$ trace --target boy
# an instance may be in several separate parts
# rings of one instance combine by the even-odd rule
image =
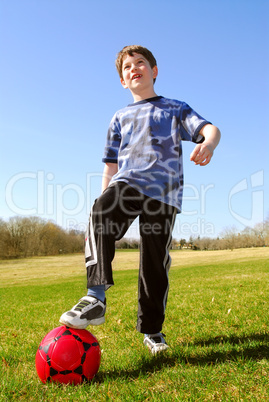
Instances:
[[[130,90],[134,99],[134,103],[118,111],[113,117],[109,127],[103,161],[105,164],[102,185],[103,194],[94,202],[90,216],[85,249],[88,293],[72,309],[61,316],[60,323],[75,328],[85,328],[89,325],[99,325],[105,322],[106,299],[105,292],[113,283],[111,263],[115,252],[115,241],[121,239],[135,218],[139,215],[140,241],[140,257],[138,295],[138,309],[137,330],[144,334],[144,343],[154,354],[168,348],[162,329],[168,292],[168,273],[170,266],[169,248],[176,214],[180,212],[182,199],[183,177],[181,139],[197,143],[189,159],[197,165],[204,166],[208,164],[220,139],[220,133],[218,129],[191,109],[186,103],[157,96],[154,90],[154,85],[158,72],[156,60],[149,50],[141,46],[126,46],[119,52],[116,63],[122,86]]]

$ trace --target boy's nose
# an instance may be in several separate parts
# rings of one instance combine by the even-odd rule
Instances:
[[[131,71],[135,71],[136,70],[136,66],[137,65],[133,64],[131,66]]]

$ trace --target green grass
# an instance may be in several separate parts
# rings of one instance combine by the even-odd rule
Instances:
[[[65,386],[53,383],[44,385],[38,378],[35,369],[35,354],[41,339],[53,328],[59,326],[58,319],[62,312],[71,307],[85,292],[85,279],[82,256],[64,256],[0,262],[0,295],[1,299],[0,356],[1,371],[0,401],[24,400],[31,401],[263,401],[269,400],[269,320],[268,309],[269,249],[253,249],[219,252],[200,252],[172,251],[173,264],[170,273],[170,290],[164,331],[170,348],[164,355],[154,357],[143,347],[141,334],[135,331],[137,304],[137,274],[138,252],[120,252],[116,254],[114,278],[116,285],[107,292],[108,307],[105,325],[88,329],[98,338],[102,351],[102,359],[100,369],[92,383],[75,386]]]

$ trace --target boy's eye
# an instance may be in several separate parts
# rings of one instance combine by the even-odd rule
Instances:
[[[124,68],[124,70],[128,69],[130,66],[129,65],[125,65]]]

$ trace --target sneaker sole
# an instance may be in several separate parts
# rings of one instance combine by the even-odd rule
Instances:
[[[156,347],[151,349],[150,347],[150,349],[152,354],[155,355],[162,352],[166,351],[169,347],[168,345],[163,345],[165,346],[161,346],[156,348]]]
[[[104,316],[102,317],[90,320],[89,324],[87,325],[90,325],[97,326],[103,324],[105,322],[105,318]]]
[[[144,341],[143,344],[144,342],[144,344],[149,350],[153,355],[155,355],[168,349],[169,347],[169,345],[165,344],[151,346],[149,343]]]
[[[105,318],[104,316],[102,317],[91,320],[85,324],[75,325],[74,325],[66,320],[62,319],[59,320],[60,323],[68,327],[76,329],[86,329],[89,325],[96,326],[103,324],[105,322]]]

